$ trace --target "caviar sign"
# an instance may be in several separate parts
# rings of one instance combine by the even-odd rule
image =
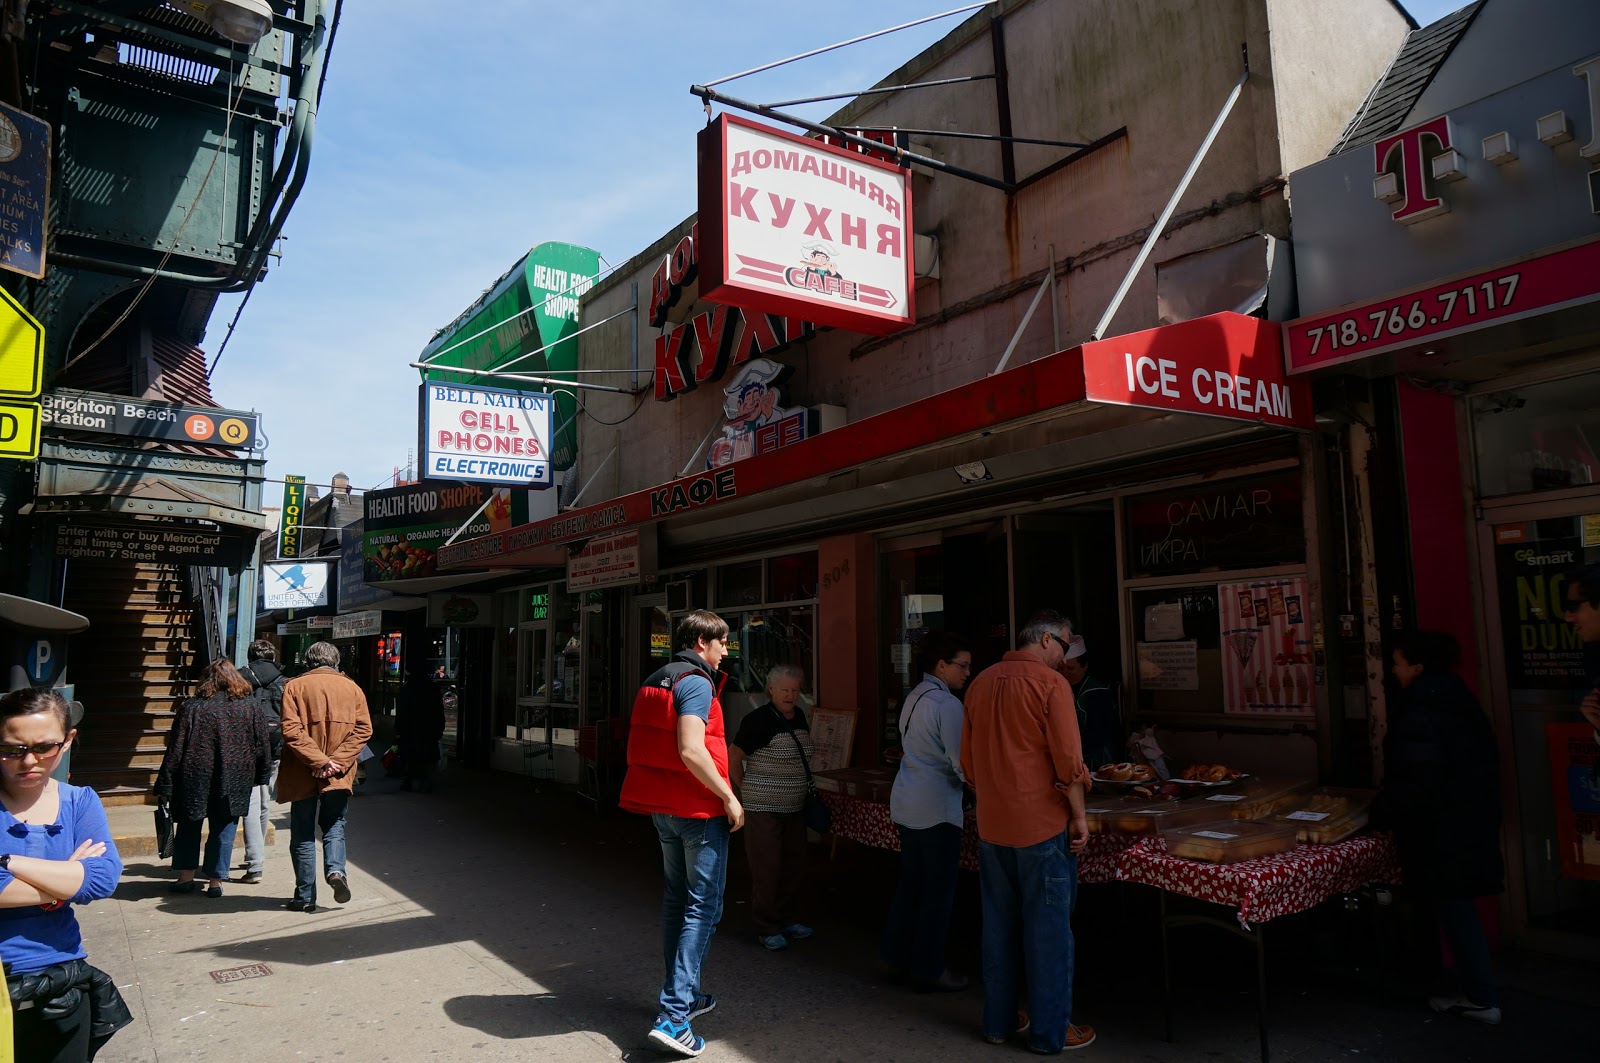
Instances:
[[[882,335],[914,322],[909,170],[857,153],[725,114],[699,134],[701,298],[750,310],[781,313],[844,329]]]

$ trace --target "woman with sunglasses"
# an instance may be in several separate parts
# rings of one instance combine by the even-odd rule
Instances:
[[[196,869],[205,871],[207,897],[221,898],[228,872],[237,820],[248,813],[253,789],[266,784],[272,768],[270,732],[250,682],[228,660],[217,660],[206,666],[195,694],[180,710],[155,786],[156,797],[169,801],[176,832],[173,849],[173,865],[179,877],[168,889],[182,894],[197,890]],[[203,868],[199,868],[201,825],[209,822]]]
[[[74,737],[68,704],[54,691],[22,689],[0,697],[0,919],[0,950],[12,1003],[14,1058],[32,1063],[84,1063],[112,1034],[132,1019],[109,977],[88,964],[73,906],[111,896],[123,869],[100,799],[92,789],[68,785],[50,777]]]

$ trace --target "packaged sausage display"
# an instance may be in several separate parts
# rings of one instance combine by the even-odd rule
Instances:
[[[1293,779],[1266,777],[1252,777],[1241,780],[1232,787],[1205,797],[1218,811],[1219,816],[1225,815],[1238,819],[1259,819],[1293,803],[1313,788],[1313,782],[1308,779]]]
[[[1105,801],[1091,798],[1086,805],[1086,816],[1091,832],[1119,832],[1133,834],[1154,834],[1165,825],[1194,822],[1214,818],[1216,811],[1202,800],[1189,799],[1177,800],[1169,798],[1150,800],[1114,798]]]
[[[1296,845],[1295,828],[1281,824],[1228,819],[1162,827],[1161,834],[1169,852],[1176,857],[1220,864],[1231,863],[1271,855],[1292,849]]]
[[[1298,840],[1316,844],[1331,844],[1341,841],[1363,829],[1368,823],[1371,805],[1376,796],[1376,791],[1323,787],[1301,796],[1294,802],[1275,811],[1264,821],[1286,825],[1295,830]]]

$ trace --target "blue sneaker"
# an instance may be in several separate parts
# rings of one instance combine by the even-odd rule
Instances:
[[[797,923],[784,928],[782,932],[788,939],[795,940],[803,940],[813,936],[814,932],[812,928],[806,925]]]
[[[781,933],[773,935],[758,935],[758,940],[763,947],[769,951],[779,951],[785,949],[788,944],[788,939]]]
[[[717,1000],[713,994],[697,994],[686,1018],[690,1020],[713,1011],[717,1005]]]
[[[693,1033],[688,1021],[676,1023],[669,1019],[663,1018],[657,1022],[648,1035],[651,1043],[663,1050],[689,1057],[696,1057],[702,1054],[704,1047],[704,1040]]]

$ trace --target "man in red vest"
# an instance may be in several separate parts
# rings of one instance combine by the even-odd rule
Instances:
[[[698,609],[680,623],[675,638],[676,657],[644,681],[633,706],[628,747],[628,769],[619,802],[624,809],[652,816],[662,847],[665,881],[662,921],[665,974],[657,1020],[648,1037],[655,1046],[686,1056],[700,1056],[705,1042],[691,1030],[690,1020],[715,1008],[715,996],[700,991],[700,973],[713,933],[722,913],[730,833],[743,827],[744,811],[729,782],[727,744],[719,696],[724,677],[717,670],[727,651],[728,625],[714,613]]]

